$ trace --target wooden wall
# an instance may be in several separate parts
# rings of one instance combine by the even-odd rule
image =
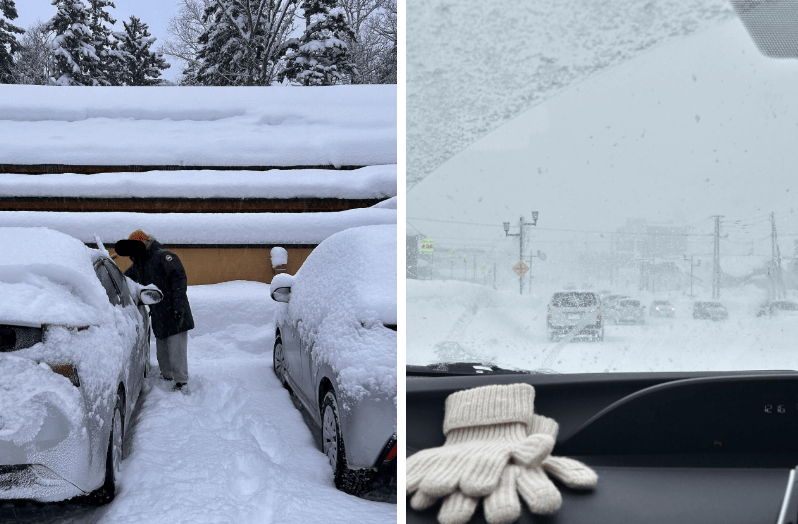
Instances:
[[[272,267],[270,255],[271,246],[194,246],[190,247],[164,245],[164,247],[178,255],[187,273],[188,285],[212,284],[236,280],[246,280],[270,283],[275,273]],[[288,263],[285,271],[293,276],[308,256],[315,246],[284,247],[288,253]],[[127,257],[116,257],[115,262],[124,271],[132,264]],[[114,254],[113,246],[106,246],[109,252]]]

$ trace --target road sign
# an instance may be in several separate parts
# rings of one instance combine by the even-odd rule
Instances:
[[[519,277],[523,276],[523,275],[530,270],[529,266],[522,261],[520,261],[514,265],[512,269],[519,275]]]
[[[422,239],[421,243],[420,252],[427,254],[434,254],[434,238],[426,238]]]

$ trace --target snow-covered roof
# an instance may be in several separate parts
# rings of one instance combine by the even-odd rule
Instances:
[[[104,243],[112,244],[127,237],[134,230],[141,229],[154,236],[161,242],[167,244],[318,244],[331,235],[352,227],[381,224],[395,224],[397,220],[397,210],[371,207],[337,212],[299,213],[174,213],[162,214],[101,212],[93,213],[71,212],[40,212],[12,211],[0,212],[0,227],[47,227],[67,234],[87,243],[93,243],[96,233]],[[40,250],[46,243],[38,244]]]
[[[355,166],[393,164],[397,163],[397,86],[383,85],[315,87],[106,87],[100,88],[0,85],[0,164],[243,166]]]
[[[397,194],[397,165],[379,165],[353,170],[327,170],[317,169],[295,170],[272,170],[263,172],[243,171],[155,171],[140,173],[103,173],[94,175],[64,174],[38,175],[0,174],[0,197],[162,198],[257,198],[270,199],[303,198],[376,199],[392,197]]]

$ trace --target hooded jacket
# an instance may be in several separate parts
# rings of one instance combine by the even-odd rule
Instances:
[[[155,284],[163,294],[163,299],[160,303],[150,306],[152,325],[156,338],[163,339],[194,328],[194,321],[186,294],[187,284],[187,277],[182,264],[177,255],[167,250],[158,242],[154,241],[147,249],[146,257],[142,259],[134,259],[133,264],[124,274],[141,285]]]

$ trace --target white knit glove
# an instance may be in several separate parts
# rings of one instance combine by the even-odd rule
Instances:
[[[550,514],[556,512],[560,507],[562,500],[559,490],[546,475],[546,472],[569,487],[576,489],[590,489],[597,483],[597,475],[592,469],[580,462],[569,458],[546,456],[542,463],[525,466],[509,463],[502,473],[500,481],[496,489],[483,500],[485,519],[491,524],[508,524],[518,519],[521,513],[519,493],[534,514]],[[457,491],[445,498],[438,515],[438,519],[441,524],[464,524],[470,520],[479,502],[479,498]],[[555,439],[558,429],[557,423],[551,419],[534,414],[530,432],[534,435],[548,435]],[[432,506],[438,499],[418,493],[411,500],[411,507],[420,510]]]
[[[527,384],[515,384],[504,386],[485,386],[455,393],[447,397],[444,423],[445,445],[421,451],[406,459],[406,490],[408,495],[415,493],[410,505],[424,506],[426,501],[449,495],[457,491],[465,496],[478,497],[487,495],[495,490],[507,465],[511,463],[527,466],[539,463],[550,454],[555,438],[549,434],[530,434],[534,404],[534,388]]]

